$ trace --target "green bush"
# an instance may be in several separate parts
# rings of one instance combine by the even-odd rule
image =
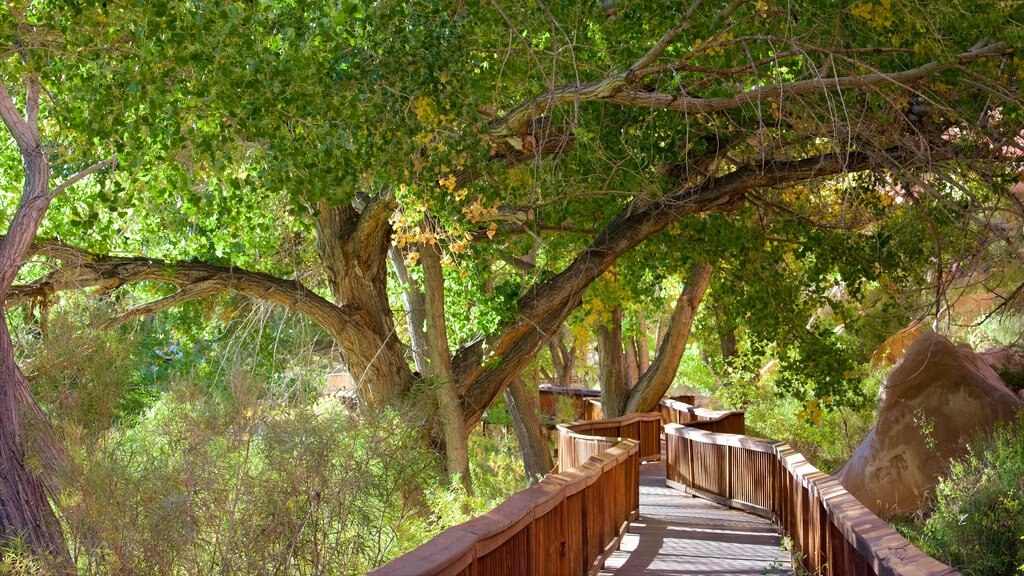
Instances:
[[[267,387],[240,373],[230,379],[231,395],[219,400],[195,385],[177,384],[134,425],[112,429],[96,443],[83,442],[72,452],[80,473],[66,485],[58,504],[70,537],[72,552],[82,574],[191,574],[214,573],[250,574],[361,573],[426,540],[440,529],[431,520],[442,512],[428,506],[423,489],[439,483],[435,458],[416,429],[406,426],[394,412],[371,417],[349,413],[331,401],[319,404],[295,403],[275,398]]]
[[[972,442],[967,456],[951,463],[950,472],[937,486],[935,510],[916,539],[925,552],[946,563],[959,568],[965,574],[981,574],[995,576],[1024,574],[1024,415],[1015,423],[1004,426],[988,437],[979,437]]]

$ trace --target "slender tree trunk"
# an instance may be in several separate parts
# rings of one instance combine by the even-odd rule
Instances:
[[[636,339],[636,349],[638,361],[639,377],[647,372],[650,366],[650,353],[648,343],[648,324],[647,326],[645,315],[641,312],[638,323],[639,327],[640,337]]]
[[[700,303],[709,285],[712,269],[709,265],[698,263],[691,268],[684,289],[677,300],[665,338],[652,365],[631,392],[625,407],[625,413],[652,411],[672,384],[689,337],[690,331]]]
[[[521,378],[516,378],[505,391],[505,397],[509,408],[524,464],[524,468],[531,481],[536,482],[554,467],[548,443],[538,416],[536,402],[534,395],[529,394]]]
[[[447,469],[452,478],[459,478],[467,493],[472,494],[472,482],[469,469],[468,454],[468,436],[462,411],[454,383],[444,313],[444,281],[439,248],[436,244],[422,245],[420,260],[423,266],[426,321],[427,331],[431,344],[428,348],[429,366],[428,374],[435,379],[440,420],[445,442]]]
[[[425,305],[423,292],[417,281],[409,273],[402,251],[396,247],[390,247],[389,256],[398,281],[404,286],[403,295],[403,303],[410,334],[411,349],[416,369],[421,375],[427,373],[427,356],[428,344],[424,327],[425,323]]]
[[[725,310],[723,306],[719,305],[715,307],[715,317],[724,366],[728,368],[739,353],[735,331],[730,324]]]
[[[615,308],[608,323],[599,326],[597,332],[597,345],[599,360],[599,378],[602,395],[602,407],[606,417],[611,418],[623,415],[629,395],[625,382],[625,364],[622,343],[622,309]]]

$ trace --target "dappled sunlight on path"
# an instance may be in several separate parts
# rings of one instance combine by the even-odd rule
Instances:
[[[724,576],[758,576],[766,574],[792,574],[789,554],[781,548],[781,537],[777,526],[758,516],[726,508],[705,500],[693,497],[666,486],[664,462],[641,464],[640,518],[633,522],[620,547],[605,563],[604,575],[658,574]]]

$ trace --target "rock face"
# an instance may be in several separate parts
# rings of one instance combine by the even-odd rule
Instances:
[[[983,358],[966,345],[956,346],[939,334],[928,332],[917,338],[887,378],[879,395],[877,424],[838,473],[837,479],[868,508],[883,517],[916,512],[926,506],[938,476],[944,473],[949,459],[963,454],[965,441],[981,430],[990,430],[996,422],[1013,418],[1022,401],[1008,388]]]

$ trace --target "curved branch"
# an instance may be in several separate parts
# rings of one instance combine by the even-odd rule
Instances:
[[[90,166],[75,174],[53,189],[50,194],[51,198],[54,198],[87,176],[105,168],[117,164],[117,156],[115,155],[98,162]]]
[[[710,178],[698,185],[682,187],[661,200],[641,205],[634,203],[626,207],[561,273],[534,287],[519,302],[519,316],[485,344],[488,358],[483,358],[484,343],[477,342],[461,351],[453,360],[468,426],[475,424],[491,401],[517,375],[524,369],[537,351],[580,303],[585,288],[607,270],[618,257],[682,217],[700,213],[735,210],[744,204],[746,194],[757,189],[782,187],[825,177],[897,165],[914,166],[943,161],[965,152],[949,142],[926,150],[896,148],[874,153],[863,152],[831,153],[795,160],[746,165],[718,178]]]
[[[170,283],[182,289],[174,295],[125,311],[128,318],[156,312],[185,301],[224,292],[229,292],[268,301],[305,315],[336,336],[354,329],[350,316],[356,312],[334,305],[299,282],[239,268],[196,262],[172,262],[140,257],[115,257],[95,254],[56,240],[44,240],[33,243],[28,253],[61,261],[61,267],[30,283],[12,287],[5,302],[7,308],[30,299],[44,297],[61,291],[97,288],[102,291],[111,291],[127,284],[148,281]]]

